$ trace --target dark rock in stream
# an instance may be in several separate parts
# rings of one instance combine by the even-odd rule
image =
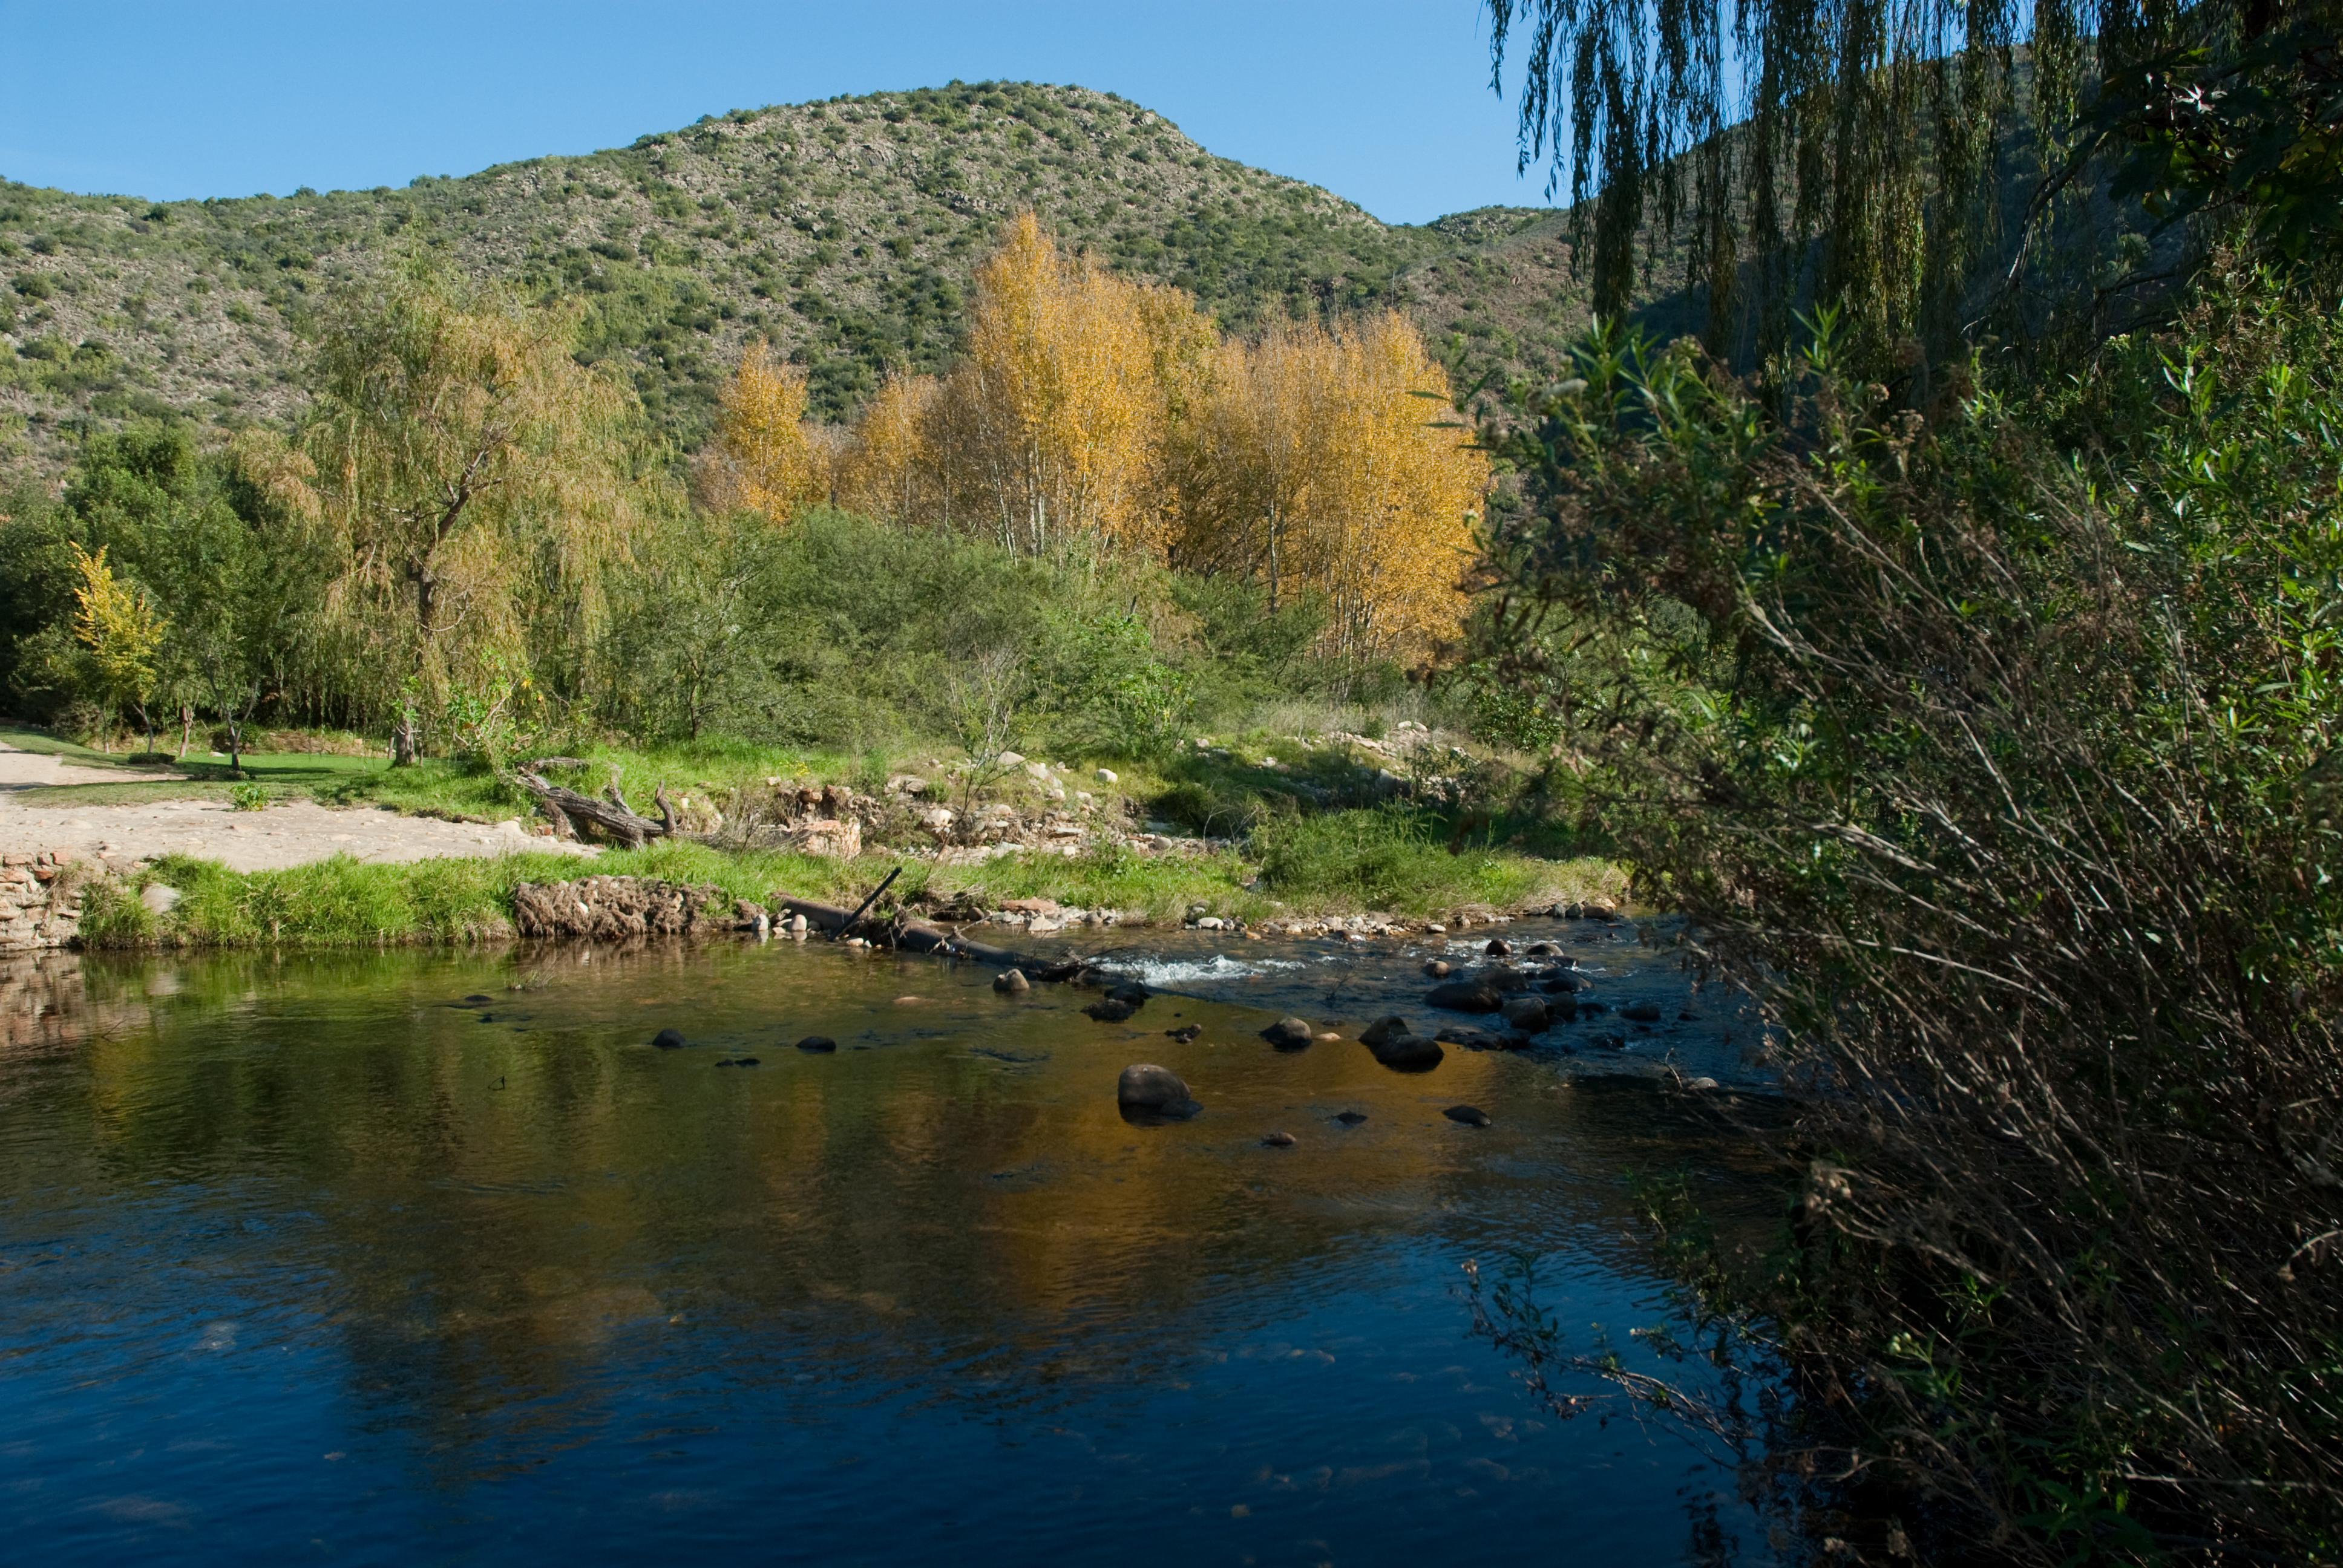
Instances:
[[[1468,1104],[1460,1104],[1446,1109],[1443,1113],[1447,1119],[1463,1125],[1478,1128],[1486,1128],[1492,1124],[1492,1120],[1485,1111]]]
[[[661,1050],[672,1050],[684,1048],[689,1042],[679,1030],[670,1028],[658,1031],[651,1042],[654,1048]]]
[[[1399,1015],[1386,1015],[1372,1023],[1359,1035],[1360,1041],[1372,1049],[1381,1046],[1388,1040],[1411,1034],[1413,1030],[1407,1020]]]
[[[1501,1010],[1505,1020],[1515,1030],[1533,1035],[1543,1032],[1551,1026],[1552,1019],[1548,1006],[1543,999],[1527,996],[1519,996],[1508,1000]]]
[[[1087,1015],[1102,1023],[1116,1023],[1128,1020],[1139,1010],[1135,1004],[1109,999],[1101,999],[1081,1010]]]
[[[1193,1040],[1202,1034],[1202,1027],[1194,1023],[1171,1029],[1165,1031],[1168,1038],[1183,1042]]]
[[[485,993],[472,993],[462,998],[459,1005],[473,1007],[487,1005],[494,999]]]
[[[1483,950],[1486,955],[1492,957],[1503,957],[1510,955],[1513,950],[1511,944],[1503,939],[1492,939],[1485,946]]]
[[[1656,1004],[1647,1001],[1639,1001],[1624,1005],[1620,1010],[1620,1016],[1630,1021],[1641,1023],[1657,1023],[1662,1016],[1661,1010]]]
[[[1448,1010],[1469,1012],[1493,1012],[1503,1007],[1503,997],[1494,988],[1477,979],[1454,980],[1434,987],[1425,997],[1426,1005]]]
[[[1425,1072],[1437,1067],[1444,1058],[1444,1050],[1436,1040],[1409,1033],[1387,1038],[1382,1044],[1369,1047],[1378,1063],[1393,1070],[1406,1072]]]
[[[1351,1111],[1347,1111],[1337,1114],[1332,1119],[1346,1127],[1356,1127],[1370,1119],[1366,1113]]]
[[[1191,1097],[1187,1085],[1177,1075],[1158,1065],[1142,1063],[1127,1066],[1120,1074],[1117,1086],[1117,1103],[1127,1120],[1161,1119],[1187,1120],[1201,1112],[1202,1106]]]
[[[1154,994],[1142,983],[1131,981],[1115,985],[1105,992],[1108,1000],[1127,1004],[1135,1010],[1142,1006]]]
[[[830,1037],[809,1035],[799,1040],[796,1048],[801,1051],[819,1053],[835,1052],[838,1049],[837,1041]]]
[[[1452,966],[1443,960],[1435,959],[1427,961],[1423,967],[1423,971],[1426,976],[1435,979],[1446,979],[1452,972]]]
[[[1277,1050],[1284,1051],[1299,1050],[1310,1045],[1313,1039],[1313,1031],[1307,1021],[1289,1016],[1262,1030],[1261,1035]]]

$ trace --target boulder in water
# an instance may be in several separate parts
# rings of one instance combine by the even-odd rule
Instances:
[[[1346,1127],[1354,1127],[1370,1119],[1366,1113],[1352,1111],[1347,1111],[1337,1114],[1332,1119]]]
[[[1128,1004],[1135,1010],[1142,1005],[1154,994],[1143,983],[1129,981],[1113,986],[1104,993],[1108,1000]]]
[[[1126,1021],[1138,1010],[1136,1004],[1104,997],[1081,1010],[1085,1014],[1101,1022],[1112,1023]]]
[[[802,1051],[819,1053],[835,1052],[839,1047],[832,1038],[817,1035],[809,1035],[797,1041],[797,1049]]]
[[[1006,995],[1022,994],[1031,990],[1031,982],[1021,969],[1011,969],[996,976],[992,983],[996,992]]]
[[[1517,996],[1508,1000],[1501,1010],[1507,1023],[1513,1029],[1527,1034],[1543,1033],[1552,1023],[1546,1001],[1535,997]]]
[[[1434,959],[1426,961],[1423,968],[1423,971],[1427,977],[1438,980],[1446,979],[1452,972],[1452,966],[1443,960]]]
[[[1182,1120],[1194,1116],[1202,1109],[1192,1097],[1186,1084],[1177,1075],[1156,1064],[1127,1065],[1119,1077],[1117,1088],[1118,1105],[1125,1113]]]
[[[1296,1145],[1297,1141],[1293,1135],[1287,1131],[1278,1131],[1267,1134],[1261,1141],[1264,1147],[1289,1148]]]
[[[1426,1005],[1449,1010],[1470,1012],[1493,1012],[1503,1007],[1503,997],[1497,990],[1478,979],[1452,980],[1433,988],[1425,998]]]
[[[1463,1125],[1478,1128],[1487,1128],[1493,1121],[1486,1112],[1476,1107],[1466,1103],[1447,1108],[1443,1113],[1447,1119]]]
[[[1647,1001],[1638,1001],[1626,1004],[1620,1009],[1620,1016],[1627,1020],[1642,1023],[1655,1023],[1660,1020],[1662,1015],[1660,1008],[1656,1004]]]
[[[661,1050],[673,1050],[684,1047],[689,1043],[680,1031],[668,1027],[659,1031],[651,1042],[654,1048]]]
[[[1288,1016],[1261,1031],[1262,1036],[1280,1050],[1297,1050],[1311,1045],[1314,1033],[1307,1021]]]
[[[1370,1048],[1378,1063],[1393,1070],[1407,1072],[1430,1071],[1444,1059],[1444,1050],[1437,1041],[1420,1035],[1409,1033],[1388,1038],[1381,1044]]]
[[[1359,1036],[1360,1041],[1373,1049],[1391,1040],[1410,1034],[1413,1030],[1405,1019],[1398,1015],[1386,1015],[1369,1025]]]

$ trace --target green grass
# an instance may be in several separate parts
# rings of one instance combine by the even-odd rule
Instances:
[[[728,897],[766,900],[777,891],[838,903],[857,902],[896,863],[881,852],[849,863],[777,852],[730,852],[679,841],[605,854],[590,861],[547,852],[383,864],[341,857],[286,869],[239,874],[212,861],[168,856],[126,884],[101,882],[89,891],[81,938],[90,947],[342,946],[492,940],[510,937],[513,890],[523,882],[561,881],[600,873],[715,885]],[[1352,824],[1311,837],[1303,855],[1286,848],[1274,885],[1235,853],[1146,859],[1122,848],[1070,856],[1036,853],[999,858],[978,867],[941,867],[910,860],[883,908],[930,908],[968,898],[980,903],[1043,896],[1074,907],[1141,912],[1153,922],[1174,922],[1197,904],[1225,918],[1377,910],[1419,916],[1465,904],[1507,905],[1619,891],[1619,873],[1601,860],[1554,862],[1490,851],[1455,855],[1410,840],[1395,848],[1389,831],[1374,824]],[[176,888],[183,899],[169,915],[156,918],[136,897],[148,881]]]

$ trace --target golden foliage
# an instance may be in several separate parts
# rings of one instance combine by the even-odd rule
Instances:
[[[1352,658],[1418,658],[1457,629],[1466,604],[1457,583],[1473,547],[1473,517],[1489,477],[1485,458],[1441,423],[1451,394],[1447,377],[1409,323],[1394,313],[1331,331],[1311,324],[1282,327],[1256,342],[1225,344],[1209,393],[1178,441],[1167,471],[1177,523],[1172,558],[1190,568],[1241,572],[1265,581],[1272,608],[1299,593],[1321,596],[1329,608],[1328,652]]]
[[[116,699],[143,703],[154,688],[157,676],[157,658],[166,630],[166,621],[143,588],[116,575],[106,559],[107,550],[102,545],[93,557],[75,542],[72,547],[79,582],[73,591],[76,608],[73,624],[75,638],[90,651],[105,687]]]
[[[1028,212],[980,271],[967,358],[948,377],[891,379],[869,404],[837,473],[843,504],[890,519],[989,532],[1007,548],[1039,553],[1070,541],[1095,539],[1188,569],[1238,572],[1264,581],[1272,608],[1300,595],[1318,598],[1328,608],[1327,653],[1362,658],[1420,657],[1459,627],[1465,602],[1456,585],[1473,545],[1472,517],[1487,479],[1486,463],[1456,429],[1441,427],[1451,391],[1444,372],[1396,313],[1338,329],[1289,325],[1254,343],[1225,342],[1180,290],[1122,279],[1056,247]]]
[[[743,508],[758,511],[775,523],[785,523],[805,508],[825,498],[829,467],[804,424],[808,386],[802,369],[775,358],[762,338],[749,344],[722,394],[713,468],[703,482],[704,498],[719,510]]]

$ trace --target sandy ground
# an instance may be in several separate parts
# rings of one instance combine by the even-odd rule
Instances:
[[[238,812],[224,800],[187,799],[134,805],[37,805],[27,799],[30,786],[125,782],[137,776],[72,765],[54,756],[23,752],[0,745],[0,851],[70,849],[111,860],[142,860],[174,852],[217,860],[238,871],[285,868],[346,853],[364,861],[394,862],[452,857],[482,857],[524,850],[594,854],[594,848],[529,836],[516,819],[488,826],[404,816],[380,809],[330,809],[310,801],[277,802],[259,812]]]

